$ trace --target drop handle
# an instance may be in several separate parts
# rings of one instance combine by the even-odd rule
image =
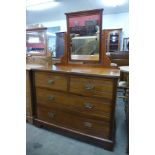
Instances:
[[[93,108],[93,104],[88,102],[86,102],[85,104],[84,102],[84,107],[88,109],[92,109]]]
[[[47,99],[49,101],[53,101],[54,100],[54,96],[48,96]]]
[[[94,85],[90,84],[86,84],[85,86],[85,90],[90,90],[94,89]]]
[[[54,80],[48,80],[47,82],[49,85],[54,83]]]
[[[48,118],[53,118],[55,114],[52,112],[48,112]]]
[[[90,128],[92,127],[92,123],[88,122],[84,122],[84,126]]]

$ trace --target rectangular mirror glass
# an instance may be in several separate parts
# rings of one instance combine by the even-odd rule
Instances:
[[[68,49],[70,54],[70,58],[71,62],[73,60],[92,61],[99,61],[100,55],[100,48],[101,36],[102,14],[102,10],[98,11],[94,10],[96,11],[88,11],[82,12],[70,13],[66,14],[68,18],[67,23],[68,21],[68,29],[69,35],[68,42],[69,42]]]

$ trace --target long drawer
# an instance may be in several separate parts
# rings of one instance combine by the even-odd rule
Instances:
[[[113,96],[113,81],[111,79],[99,78],[90,78],[76,77],[72,76],[70,79],[70,86],[69,91],[76,94],[87,96],[96,97],[100,97],[104,98],[109,99],[111,100]]]
[[[68,80],[67,76],[63,75],[55,74],[56,73],[44,72],[35,72],[35,83],[36,87],[41,87],[50,88],[56,90],[68,91],[67,90],[67,86]]]
[[[64,110],[66,109],[71,111],[72,113],[77,112],[86,116],[96,118],[94,117],[102,119],[106,121],[110,121],[111,109],[111,102],[107,100],[100,99],[88,97],[83,97],[76,95],[68,94],[60,92],[39,88],[36,89],[37,102],[40,106],[41,105],[52,108],[58,108]]]
[[[105,138],[109,138],[110,126],[109,124],[102,121],[92,120],[94,119],[88,119],[74,115],[57,110],[53,108],[51,108],[51,109],[40,106],[38,106],[37,111],[37,115],[38,119],[42,120],[43,121],[57,125],[64,127],[81,132],[87,134],[88,134],[99,137]]]

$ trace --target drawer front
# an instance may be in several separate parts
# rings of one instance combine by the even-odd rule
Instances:
[[[93,135],[98,137],[109,138],[109,134],[110,130],[109,128],[109,124],[102,121],[98,121],[91,119],[86,119],[82,117],[77,117],[76,115],[72,115],[68,113],[63,112],[52,109],[46,108],[39,106],[37,110],[38,119],[42,120],[43,121],[57,125],[74,130],[87,134]]]
[[[61,75],[53,73],[45,72],[35,72],[35,83],[37,87],[44,87],[53,89],[58,90],[67,91],[67,80],[68,82],[67,78],[68,79],[65,75]]]
[[[113,81],[111,79],[107,79],[101,78],[102,79],[96,78],[91,78],[71,77],[70,82],[70,92],[77,94],[83,95],[85,96],[98,97],[102,97],[108,99],[110,99],[111,100],[113,96]]]
[[[106,121],[110,121],[111,109],[111,103],[108,101],[103,101],[102,99],[98,99],[89,97],[83,97],[75,95],[67,94],[59,92],[49,90],[41,89],[43,88],[38,88],[36,89],[37,99],[37,103],[44,106],[53,108],[54,107],[64,110],[69,110],[73,112],[77,112],[81,114],[86,115],[90,117],[97,117],[102,119]]]

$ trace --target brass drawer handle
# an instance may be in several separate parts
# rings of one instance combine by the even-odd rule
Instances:
[[[49,85],[54,83],[54,80],[48,80],[47,82]]]
[[[93,104],[88,102],[86,102],[85,104],[84,102],[84,107],[88,109],[92,109],[93,108]]]
[[[88,84],[85,85],[85,90],[90,90],[94,89],[94,85]]]
[[[55,114],[51,112],[48,112],[48,116],[49,118],[53,118]]]
[[[47,99],[49,101],[53,101],[54,100],[54,96],[48,96]]]
[[[88,122],[84,122],[84,126],[90,128],[92,127],[92,123]]]

